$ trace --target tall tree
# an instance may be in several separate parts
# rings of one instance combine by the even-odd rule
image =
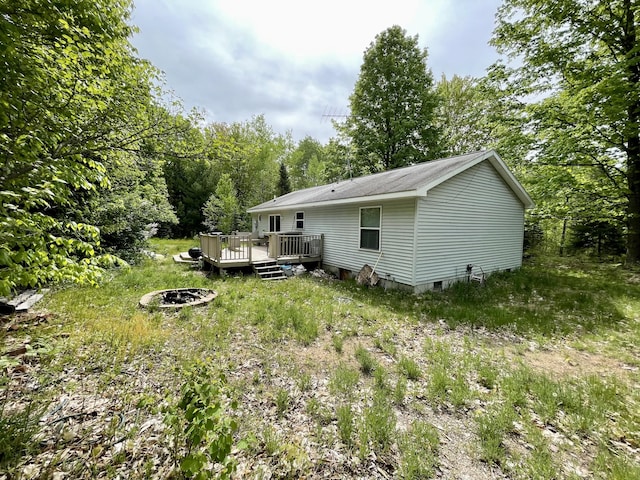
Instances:
[[[366,175],[369,172],[367,168],[360,169],[361,165],[354,165],[352,161],[354,157],[353,149],[353,145],[343,138],[335,137],[330,139],[328,143],[324,146],[325,170],[325,182],[335,182],[344,179],[352,178],[356,176]]]
[[[460,77],[456,75],[449,79],[443,74],[436,86],[436,92],[440,100],[437,110],[436,118],[441,130],[443,153],[447,155],[458,155],[490,148],[494,142],[488,111],[496,100],[486,95],[480,81],[471,77]]]
[[[281,196],[291,192],[291,186],[288,172],[285,163],[281,161],[279,169],[279,179],[277,189],[277,195]]]
[[[627,263],[640,264],[640,50],[639,45],[640,9],[635,0],[506,0],[497,15],[497,25],[492,42],[502,53],[519,60],[517,66],[508,69],[503,65],[496,65],[494,70],[507,71],[513,96],[523,100],[538,99],[529,108],[530,128],[536,133],[537,143],[533,149],[535,163],[597,169],[626,201],[627,245]]]
[[[439,132],[434,123],[434,112],[437,105],[437,97],[434,91],[432,75],[426,64],[427,51],[419,47],[418,36],[410,37],[400,26],[392,26],[378,35],[365,52],[358,79],[350,99],[351,115],[343,126],[345,134],[350,137],[355,149],[356,161],[371,172],[391,169],[436,158],[439,153]]]
[[[109,183],[106,164],[116,151],[123,152],[137,149],[142,138],[160,134],[159,118],[153,115],[153,84],[157,79],[157,71],[136,57],[128,39],[133,31],[127,22],[131,8],[129,0],[96,0],[60,1],[28,0],[20,2],[0,0],[0,185],[0,295],[25,286],[33,286],[52,281],[95,281],[100,272],[100,262],[96,256],[100,230],[89,224],[75,221],[65,213],[74,209],[75,196],[82,191],[88,193]]]
[[[307,136],[299,142],[297,146],[286,159],[287,166],[288,166],[293,189],[301,189],[318,185],[324,183],[324,178],[322,165],[324,161],[324,153],[322,145],[315,139],[310,136]]]
[[[208,200],[203,207],[204,224],[212,230],[217,230],[227,234],[238,227],[237,222],[240,211],[240,205],[237,198],[237,193],[232,180],[229,174],[223,173],[216,187],[215,193]]]

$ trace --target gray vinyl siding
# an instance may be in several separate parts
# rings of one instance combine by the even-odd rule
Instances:
[[[365,203],[312,208],[305,211],[305,234],[324,234],[324,242],[323,263],[329,266],[358,272],[366,263],[372,267],[378,262],[376,271],[380,277],[409,285],[412,285],[413,269],[415,199],[405,199],[397,201],[390,201],[382,203]],[[380,251],[360,249],[359,226],[360,207],[382,207],[380,243]]]
[[[281,227],[280,232],[284,233],[294,231],[306,232],[306,228],[302,230],[295,228],[295,211],[305,211],[301,209],[302,210],[290,211],[276,211],[258,214],[253,214],[252,219],[253,217],[254,228],[257,221],[257,229],[256,229],[260,236],[265,232],[269,232],[269,215],[281,215]],[[305,228],[306,226],[306,214],[305,216]]]
[[[426,198],[418,199],[416,278],[417,291],[431,288],[434,282],[442,281],[445,287],[452,281],[465,277],[467,264],[480,265],[485,272],[521,267],[523,236],[524,206],[502,179],[488,161],[484,161],[429,191]]]

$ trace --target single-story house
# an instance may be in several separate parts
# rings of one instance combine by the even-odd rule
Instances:
[[[452,283],[469,278],[470,267],[486,273],[520,268],[522,259],[525,209],[533,207],[533,201],[496,152],[491,150],[435,160],[415,165],[292,192],[248,209],[252,217],[254,233],[263,236],[275,232],[299,232],[305,235],[323,235],[322,265],[324,269],[342,276],[357,274],[366,263],[373,268],[383,284],[407,287],[417,293],[427,290],[445,288]]]

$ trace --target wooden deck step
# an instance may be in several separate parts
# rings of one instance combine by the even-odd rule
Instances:
[[[255,263],[253,265],[253,269],[256,274],[263,280],[283,280],[287,279],[287,278],[283,271],[275,260],[271,261],[267,261]]]

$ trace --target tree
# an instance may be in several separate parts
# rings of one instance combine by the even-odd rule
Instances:
[[[324,157],[324,151],[322,145],[316,140],[309,136],[307,136],[299,142],[297,146],[286,159],[287,166],[289,167],[289,171],[293,188],[297,190],[314,186],[324,183],[324,173],[323,169]]]
[[[357,162],[365,166],[366,170],[372,172],[391,169],[436,158],[439,153],[439,133],[434,123],[434,114],[438,99],[434,91],[432,75],[426,64],[427,51],[419,48],[418,36],[410,37],[400,26],[393,26],[379,34],[365,52],[358,79],[350,99],[351,115],[342,127],[353,143]]]
[[[178,218],[178,224],[169,226],[171,234],[178,237],[192,237],[202,230],[203,224],[202,206],[213,193],[220,176],[220,168],[217,160],[212,152],[217,150],[218,140],[209,127],[203,129],[198,126],[200,118],[196,116],[184,117],[177,115],[173,120],[182,127],[176,130],[175,134],[165,140],[164,148],[158,148],[157,153],[163,160],[163,172],[169,195],[169,200],[175,211]]]
[[[78,219],[100,228],[100,249],[114,255],[128,262],[136,261],[145,247],[152,228],[156,223],[177,224],[177,218],[168,200],[167,189],[163,174],[161,161],[151,152],[145,156],[142,152],[135,155],[121,152],[120,158],[115,162],[107,164],[106,172],[110,180],[110,187],[97,189],[76,207]]]
[[[76,196],[109,185],[106,163],[115,153],[136,150],[142,138],[160,135],[162,125],[152,111],[154,91],[152,85],[157,79],[157,71],[147,63],[136,58],[128,40],[133,30],[127,23],[132,5],[126,0],[80,0],[72,2],[56,2],[41,0],[12,1],[0,0],[0,62],[1,66],[0,107],[0,295],[8,294],[11,290],[56,281],[95,282],[107,257],[98,258],[99,231],[95,226],[73,220]]]
[[[291,192],[291,187],[288,173],[287,168],[284,162],[281,162],[279,169],[279,178],[277,190],[277,195],[281,196]]]
[[[354,165],[352,161],[354,157],[353,149],[353,145],[343,138],[334,138],[330,139],[328,143],[324,146],[325,170],[325,182],[336,182],[340,180],[365,175],[370,172],[359,164]]]
[[[220,231],[226,234],[230,234],[232,230],[237,229],[237,217],[241,212],[239,203],[237,199],[237,193],[229,174],[225,173],[221,177],[216,187],[215,194],[210,197],[203,207],[204,223],[209,229]]]
[[[640,264],[640,51],[639,47],[640,10],[633,0],[561,0],[550,2],[543,0],[506,0],[497,15],[497,25],[492,41],[499,51],[520,62],[510,69],[500,63],[493,68],[508,72],[508,84],[513,97],[523,101],[535,99],[527,109],[530,122],[529,127],[536,135],[537,142],[532,150],[534,163],[597,170],[612,185],[614,194],[626,202],[627,244],[627,263]]]
[[[492,125],[490,124],[489,111],[496,99],[485,94],[481,81],[471,77],[460,77],[456,75],[449,79],[443,74],[436,86],[436,92],[440,100],[436,113],[436,117],[441,133],[441,146],[445,155],[460,155],[490,148],[495,141],[492,135]]]

